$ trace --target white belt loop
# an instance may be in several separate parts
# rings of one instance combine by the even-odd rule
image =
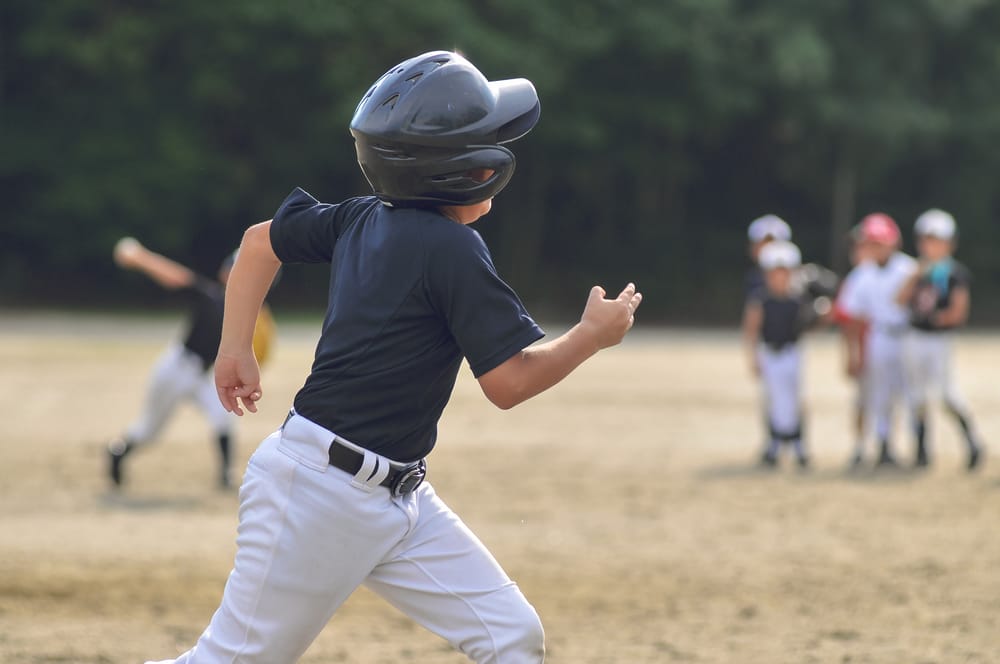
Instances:
[[[351,481],[351,485],[370,493],[380,486],[381,482],[387,477],[391,468],[387,460],[374,453],[369,450],[364,450],[364,457],[362,465]]]

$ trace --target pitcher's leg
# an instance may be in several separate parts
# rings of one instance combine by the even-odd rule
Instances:
[[[220,401],[215,387],[213,375],[209,372],[200,384],[194,396],[197,405],[211,425],[216,439],[219,461],[218,483],[221,488],[228,488],[232,483],[232,454],[233,434],[236,416],[226,411]]]
[[[414,525],[404,543],[373,571],[365,585],[429,630],[441,636],[478,664],[537,664],[544,660],[544,633],[537,613],[481,542],[437,496],[428,483],[400,502],[410,512]]]

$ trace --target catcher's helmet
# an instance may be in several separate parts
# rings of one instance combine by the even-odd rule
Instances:
[[[513,153],[502,145],[526,134],[538,122],[540,106],[534,86],[526,78],[490,82],[460,54],[444,51],[434,51],[412,58],[392,68],[376,81],[360,101],[350,125],[360,166],[377,196],[388,206],[408,206],[479,203],[496,195],[510,180],[516,162]],[[483,181],[470,176],[470,171],[489,168],[494,173]]]

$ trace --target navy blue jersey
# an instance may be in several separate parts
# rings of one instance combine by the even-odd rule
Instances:
[[[750,294],[750,301],[755,302],[762,307],[762,320],[760,334],[761,341],[771,348],[777,350],[796,342],[802,334],[806,326],[802,315],[805,304],[803,297],[794,295],[786,296],[776,296],[765,287]]]
[[[200,358],[206,370],[214,364],[217,354],[221,338],[224,308],[224,289],[221,284],[197,275],[194,284],[183,289],[182,292],[191,298],[191,309],[183,342],[184,347]]]
[[[947,259],[936,263],[921,274],[915,284],[909,305],[911,314],[910,323],[914,328],[926,331],[935,331],[949,329],[934,322],[934,315],[950,307],[953,294],[957,288],[969,288],[972,280],[971,273],[964,265],[952,259]]]
[[[467,358],[474,376],[481,376],[544,336],[511,288],[498,277],[488,250],[477,232],[430,209],[389,208],[374,197],[352,198],[338,204],[322,204],[299,188],[284,201],[272,221],[270,235],[273,250],[282,262],[331,263],[328,307],[311,373],[293,401],[296,412],[355,443],[397,461],[409,462],[425,456],[434,446],[440,416],[452,392],[462,358]]]
[[[763,271],[755,264],[746,271],[744,278],[744,301],[757,297],[760,297],[766,289],[766,285]]]

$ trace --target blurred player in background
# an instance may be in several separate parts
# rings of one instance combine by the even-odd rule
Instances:
[[[859,337],[858,352],[862,353],[861,364],[863,364],[863,356],[869,324],[865,320],[853,321],[844,309],[844,301],[858,297],[853,291],[857,288],[859,276],[869,269],[863,265],[873,260],[871,244],[863,241],[860,232],[860,224],[851,231],[849,238],[850,242],[849,257],[852,268],[843,281],[833,307],[833,321],[840,326],[846,343],[850,344],[848,325],[853,324],[858,326],[857,333]],[[867,382],[863,371],[850,376],[856,384],[856,394],[853,406],[852,420],[855,438],[854,449],[851,456],[850,468],[858,468],[862,464],[866,431],[866,421],[865,412],[868,402]]]
[[[763,273],[758,264],[758,259],[761,249],[768,243],[776,240],[790,242],[792,238],[792,232],[790,226],[781,218],[773,214],[767,214],[753,220],[748,227],[748,255],[753,263],[745,275],[744,288],[745,298],[764,287],[764,278]]]
[[[847,317],[848,373],[865,381],[867,401],[866,419],[873,428],[879,445],[878,467],[898,467],[891,445],[892,421],[895,406],[905,402],[905,381],[902,357],[902,339],[909,326],[909,310],[897,301],[898,293],[917,269],[917,261],[899,250],[901,234],[894,220],[884,213],[874,213],[863,218],[858,228],[858,241],[865,245],[863,251],[871,253],[872,260],[858,264],[852,286],[841,299],[842,310]],[[863,463],[863,458],[859,455],[857,463]],[[868,333],[862,333],[867,324]]]
[[[761,379],[767,422],[767,445],[761,457],[761,464],[770,467],[776,466],[782,444],[791,446],[801,469],[809,466],[809,457],[803,441],[803,407],[801,391],[802,360],[799,339],[803,332],[823,319],[823,315],[830,310],[829,300],[816,299],[802,273],[800,250],[790,242],[777,240],[767,243],[759,252],[758,261],[764,280],[763,286],[750,295],[744,312],[743,331],[745,347],[752,372]]]
[[[910,329],[904,340],[904,359],[916,444],[915,466],[924,467],[930,463],[927,435],[927,408],[930,400],[939,398],[961,428],[967,447],[967,469],[972,470],[979,466],[983,448],[977,438],[969,411],[955,389],[951,373],[952,331],[966,323],[969,311],[971,276],[967,268],[952,257],[957,237],[957,229],[954,218],[949,213],[932,208],[918,217],[914,229],[919,257],[919,271],[913,274],[898,295],[898,301],[910,310]]]
[[[223,489],[232,485],[231,465],[234,424],[235,419],[220,403],[214,384],[213,367],[220,342],[223,318],[225,286],[236,255],[232,253],[220,266],[216,280],[209,279],[164,256],[149,250],[132,238],[124,238],[116,244],[113,256],[117,264],[123,268],[141,272],[164,288],[180,293],[188,299],[191,308],[182,340],[171,344],[158,361],[151,377],[143,407],[137,419],[108,446],[108,471],[113,487],[120,487],[124,481],[123,463],[125,458],[135,450],[154,441],[182,401],[188,400],[194,403],[209,422],[216,439],[219,458],[218,484]],[[265,304],[258,319],[254,340],[254,348],[261,362],[269,356],[274,334],[274,320]]]

